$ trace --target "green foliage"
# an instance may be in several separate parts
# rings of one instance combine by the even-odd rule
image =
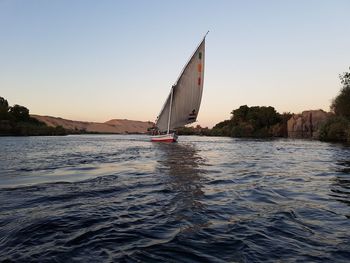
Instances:
[[[230,120],[226,120],[215,125],[210,133],[215,136],[247,137],[255,137],[259,138],[262,137],[285,136],[287,135],[287,120],[291,117],[290,113],[279,114],[273,107],[269,106],[267,107],[263,106],[261,107],[257,106],[249,107],[247,105],[243,105],[236,109],[231,112],[232,116]]]
[[[232,122],[231,137],[270,137],[274,136],[272,131],[272,127],[282,121],[281,115],[274,108],[270,106],[266,107],[264,106],[260,107],[258,106],[248,107],[247,105],[243,105],[237,109],[232,111],[232,116],[231,120]]]
[[[339,94],[333,101],[331,107],[332,110],[336,115],[344,117],[350,120],[350,72],[346,72],[341,75],[340,76],[341,83],[343,87],[342,88]]]
[[[230,124],[230,120],[225,120],[223,121],[218,123],[212,128],[215,129],[220,129]]]
[[[323,124],[320,129],[320,136],[319,136],[321,141],[343,142],[347,142],[346,141],[350,142],[350,123],[346,118],[339,116],[334,116],[330,118],[329,118],[326,123]]]
[[[210,130],[206,127],[207,128],[203,128],[199,125],[195,126],[197,127],[183,127],[176,129],[176,131],[178,135],[203,135],[210,136],[211,134],[211,130]]]
[[[220,122],[213,127],[210,133],[210,135],[215,136],[230,136],[231,131],[231,120],[226,120],[221,122]]]
[[[7,120],[8,118],[8,104],[7,100],[2,97],[0,97],[0,120]]]
[[[269,107],[262,106],[262,107],[257,106],[249,107],[247,105],[243,105],[245,106],[242,106],[238,109],[231,111],[233,124],[237,124],[243,122],[248,122],[253,125],[254,129],[257,129],[265,127],[270,127],[270,126],[275,124],[281,120],[280,116],[273,107],[269,106]]]
[[[233,137],[253,137],[254,129],[252,125],[247,122],[240,122],[242,123],[237,123],[237,124],[232,126],[230,136]]]
[[[16,105],[9,107],[7,100],[1,97],[0,98],[0,135],[14,135],[18,136],[41,135],[66,135],[67,131],[61,126],[53,127],[49,127],[44,123],[34,118],[30,117],[28,109],[24,106]]]
[[[15,121],[28,121],[30,118],[29,114],[29,110],[26,107],[18,105],[14,105],[13,107],[10,107],[9,112],[14,118]]]
[[[13,131],[13,135],[22,136],[34,136],[51,135],[49,136],[56,135],[66,135],[67,131],[61,126],[54,127],[50,127],[45,125],[37,125],[32,123],[24,122],[18,122]]]
[[[248,120],[247,119],[249,112],[250,108],[246,105],[239,106],[241,107],[231,112],[232,116],[232,120],[237,123],[243,121],[243,122]]]
[[[350,72],[345,72],[339,76],[341,81],[342,87],[339,94],[335,97],[331,105],[331,109],[336,115],[332,117],[327,120],[327,121],[320,129],[320,140],[324,141],[345,142],[350,142]]]
[[[198,135],[194,128],[192,127],[181,127],[177,129],[176,128],[176,133],[179,135]]]
[[[2,97],[0,97],[0,110],[6,110],[7,112],[8,108],[8,101]]]

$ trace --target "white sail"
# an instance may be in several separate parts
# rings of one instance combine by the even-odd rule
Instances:
[[[169,114],[170,105],[171,93],[170,93],[165,102],[161,111],[161,112],[158,117],[156,121],[156,125],[159,130],[162,131],[167,131]]]
[[[202,96],[204,77],[205,46],[205,36],[204,38],[184,68],[175,84],[172,88],[160,113],[156,122],[157,128],[161,131],[167,131],[169,126],[170,130],[177,128],[196,121],[200,106]],[[171,112],[169,111],[171,106]]]

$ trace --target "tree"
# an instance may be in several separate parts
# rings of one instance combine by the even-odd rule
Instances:
[[[230,136],[230,132],[232,120],[226,120],[217,124],[212,128],[211,133],[212,136]]]
[[[348,140],[350,143],[349,139],[350,133],[349,134],[350,129],[350,125],[348,120],[343,117],[338,116],[334,116],[330,118],[321,126],[320,131],[320,140],[323,141],[333,141],[344,142]]]
[[[277,112],[274,107],[268,106],[256,106],[250,107],[246,105],[242,105],[237,109],[235,109],[231,112],[232,116],[230,120],[226,120],[219,123],[214,126],[211,132],[212,135],[217,136],[245,137],[261,137],[284,136],[287,132],[287,118],[291,116],[291,114],[286,114],[282,115]]]
[[[334,99],[331,106],[331,110],[337,115],[343,117],[344,117],[349,120],[350,120],[350,72],[344,72],[343,74],[339,76],[341,81],[342,87],[342,88],[339,95],[335,98]]]
[[[277,113],[274,107],[268,106],[269,107],[263,106],[255,106],[249,107],[246,105],[244,105],[231,112],[232,116],[231,120],[232,120],[233,125],[237,125],[243,122],[248,122],[252,125],[255,130],[265,127],[269,128],[271,126],[281,121],[280,113]]]
[[[9,109],[7,100],[2,97],[0,97],[0,120],[6,120],[8,116],[8,109]]]
[[[235,122],[245,121],[247,120],[247,116],[250,109],[247,105],[243,105],[236,109],[231,112],[232,115],[231,119]]]
[[[22,106],[15,104],[17,105],[12,106],[9,111],[12,116],[13,116],[16,121],[26,121],[30,120],[29,111],[26,107]]]

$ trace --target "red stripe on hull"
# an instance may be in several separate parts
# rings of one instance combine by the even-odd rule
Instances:
[[[175,142],[177,141],[177,137],[176,134],[173,133],[171,134],[158,135],[151,137],[151,141],[154,142]]]
[[[151,139],[151,141],[156,142],[176,142],[176,140],[172,139]]]

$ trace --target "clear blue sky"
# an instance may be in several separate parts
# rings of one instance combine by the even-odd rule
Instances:
[[[0,0],[0,95],[8,99],[9,103],[27,106],[35,114],[58,116],[69,119],[93,121],[106,121],[113,118],[123,118],[141,120],[154,120],[164,102],[165,98],[185,63],[206,31],[210,30],[206,43],[206,62],[204,90],[198,124],[210,126],[230,116],[230,112],[241,105],[271,105],[281,112],[287,111],[296,112],[309,109],[329,109],[330,102],[340,89],[338,75],[350,67],[350,0],[321,1],[291,1],[184,1],[128,1],[92,1]]]

